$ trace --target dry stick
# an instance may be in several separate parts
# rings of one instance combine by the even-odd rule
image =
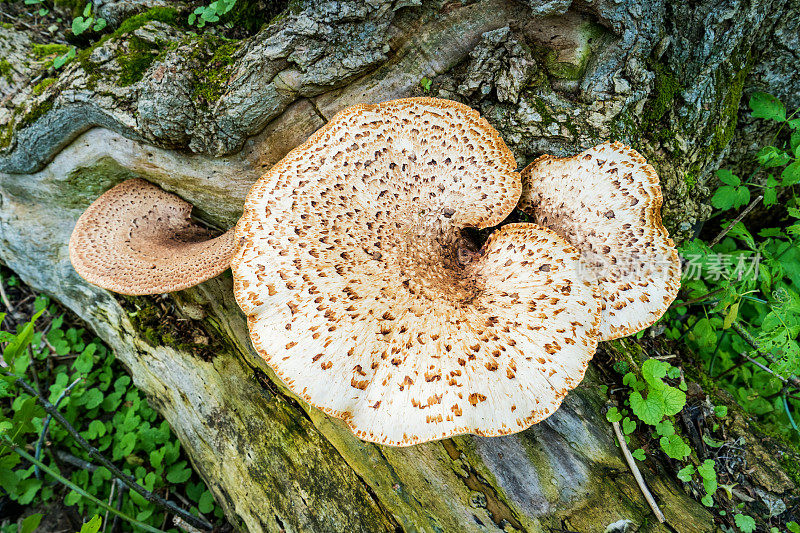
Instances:
[[[9,313],[13,315],[14,311],[14,306],[10,302],[4,289],[2,281],[0,281],[0,298],[7,309]]]
[[[764,352],[753,336],[748,331],[741,327],[735,320],[731,325],[732,329],[755,350],[758,355],[771,362],[775,360],[768,354]],[[789,376],[784,382],[788,381],[790,383],[795,387],[800,388],[800,380],[795,376]],[[771,370],[769,370],[764,366],[751,359],[750,357],[745,355],[746,358],[760,367],[774,374]]]
[[[199,530],[188,524],[178,516],[173,516],[173,525],[189,533],[201,533]]]
[[[102,455],[98,450],[88,443],[51,403],[37,393],[35,389],[24,380],[17,378],[16,383],[37,399],[47,412],[53,416],[87,452],[89,455],[111,471],[111,473],[131,489],[138,493],[146,500],[182,517],[188,523],[198,528],[210,531],[214,528],[210,523],[195,516],[183,509],[140,486],[132,477],[122,471]]]
[[[705,300],[725,290],[725,287],[722,287],[706,294],[689,300],[685,302],[678,303],[671,306],[672,309],[693,305],[694,304]]]
[[[648,504],[660,523],[665,523],[665,517],[655,501],[650,491],[646,486],[643,478],[627,446],[618,422],[612,422],[613,428],[627,463],[631,470],[638,485]]]
[[[713,241],[709,244],[709,248],[713,248],[714,245],[718,244],[725,235],[731,230],[733,226],[739,222],[763,199],[763,195],[760,195],[750,203],[726,228],[715,237]]]
[[[43,447],[49,428],[52,418],[52,416],[48,414],[43,423],[42,431],[36,446],[34,457],[38,460],[40,460]],[[83,378],[78,378],[61,392],[54,405],[55,408],[57,409],[63,400],[71,391],[75,386],[83,380]],[[36,478],[41,480],[42,478],[41,472],[38,466],[35,466],[35,472]]]

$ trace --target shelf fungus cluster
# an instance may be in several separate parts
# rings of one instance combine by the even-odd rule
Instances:
[[[401,447],[464,433],[492,436],[518,432],[554,413],[570,390],[580,383],[599,341],[633,333],[655,322],[676,295],[680,272],[677,255],[660,219],[661,196],[656,173],[636,152],[619,144],[604,144],[569,159],[540,158],[518,174],[514,158],[496,131],[474,110],[454,102],[429,98],[413,98],[347,108],[272,168],[251,189],[235,231],[213,240],[184,239],[189,215],[182,201],[152,186],[149,192],[161,199],[144,214],[130,214],[118,204],[89,210],[81,219],[69,247],[77,270],[88,280],[112,290],[133,293],[129,285],[109,283],[109,277],[136,279],[138,295],[148,270],[165,270],[158,261],[210,253],[208,264],[182,262],[181,275],[197,267],[196,283],[231,264],[235,297],[247,318],[254,347],[289,388],[309,403],[346,422],[360,439]],[[499,225],[519,204],[536,222],[502,225],[482,245],[473,241],[475,230]],[[109,208],[130,226],[120,232],[108,228]],[[116,267],[105,264],[107,249],[121,249],[123,260]],[[99,264],[104,276],[88,273],[91,261]]]

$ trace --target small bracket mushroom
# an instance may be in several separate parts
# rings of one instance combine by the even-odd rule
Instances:
[[[636,333],[655,323],[669,307],[680,289],[681,267],[677,252],[661,219],[662,194],[656,172],[638,152],[618,142],[602,144],[571,157],[561,159],[546,155],[535,160],[522,171],[523,189],[519,207],[533,217],[534,222],[553,229],[582,252],[586,274],[599,281],[602,297],[601,340],[611,340]]]
[[[241,244],[232,261],[235,297],[248,318],[251,338],[257,351],[292,391],[328,414],[343,419],[358,437],[374,442],[402,446],[469,432],[489,436],[518,432],[554,413],[569,390],[579,383],[596,348],[600,306],[595,282],[579,277],[580,253],[555,232],[532,224],[510,224],[494,232],[480,249],[470,242],[465,228],[486,228],[500,223],[516,206],[522,186],[514,158],[495,130],[476,111],[455,102],[426,98],[414,98],[347,108],[265,174],[250,190],[235,234]]]
[[[235,248],[233,229],[219,236],[191,221],[192,205],[177,197],[142,179],[130,179],[114,187],[99,197],[80,217],[72,233],[69,244],[70,259],[77,273],[90,283],[121,294],[134,295],[157,294],[182,290],[214,277],[227,269]]]

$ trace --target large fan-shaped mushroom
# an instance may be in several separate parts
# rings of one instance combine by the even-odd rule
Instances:
[[[602,144],[569,158],[560,159],[545,155],[533,162],[522,171],[523,190],[519,206],[539,224],[551,228],[582,252],[588,275],[595,277],[600,285],[603,307],[600,326],[601,340],[609,340],[633,334],[651,325],[662,316],[676,296],[680,286],[681,271],[679,257],[661,219],[662,196],[656,172],[637,151],[616,142]]]
[[[235,246],[232,229],[220,236],[192,222],[190,218],[192,205],[177,197],[142,179],[130,179],[114,187],[99,197],[79,218],[69,242],[70,259],[78,274],[91,283],[114,292],[131,295],[159,294],[185,289],[218,275],[228,268]]]
[[[236,300],[247,315],[253,344],[277,374],[297,394],[329,414],[341,418],[363,439],[391,445],[407,445],[462,433],[497,435],[519,431],[555,412],[567,392],[579,383],[595,350],[600,307],[594,283],[580,278],[580,254],[553,231],[530,224],[508,225],[495,232],[479,250],[463,231],[468,227],[485,228],[501,222],[516,205],[521,189],[512,155],[494,129],[471,108],[452,102],[422,97],[347,108],[263,176],[250,191],[235,236],[241,244],[232,261]]]

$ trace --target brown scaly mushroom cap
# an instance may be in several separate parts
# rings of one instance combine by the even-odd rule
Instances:
[[[578,280],[579,252],[553,232],[531,224],[510,224],[495,232],[479,251],[462,230],[498,225],[515,207],[522,187],[514,158],[496,132],[478,113],[459,103],[428,98],[413,98],[372,105],[357,105],[343,111],[265,174],[250,191],[235,236],[241,244],[232,261],[235,297],[246,314],[254,347],[292,391],[328,414],[343,419],[359,438],[398,447],[468,432],[491,436],[517,432],[553,414],[568,391],[579,383],[595,350],[599,308],[594,282]]]
[[[142,179],[130,179],[114,187],[102,195],[80,216],[69,242],[70,259],[77,273],[90,283],[121,294],[134,295],[157,294],[182,290],[214,277],[227,269],[235,248],[234,231],[230,230],[216,239],[214,233],[193,223],[190,218],[192,205],[177,197]]]
[[[519,207],[532,216],[535,222],[554,230],[582,252],[588,271],[594,274],[600,285],[603,307],[600,328],[601,340],[611,340],[636,333],[656,322],[670,306],[680,287],[681,268],[678,254],[661,220],[662,194],[656,172],[637,151],[617,142],[600,145],[569,158],[560,159],[545,155],[534,161],[522,171],[523,190]]]

